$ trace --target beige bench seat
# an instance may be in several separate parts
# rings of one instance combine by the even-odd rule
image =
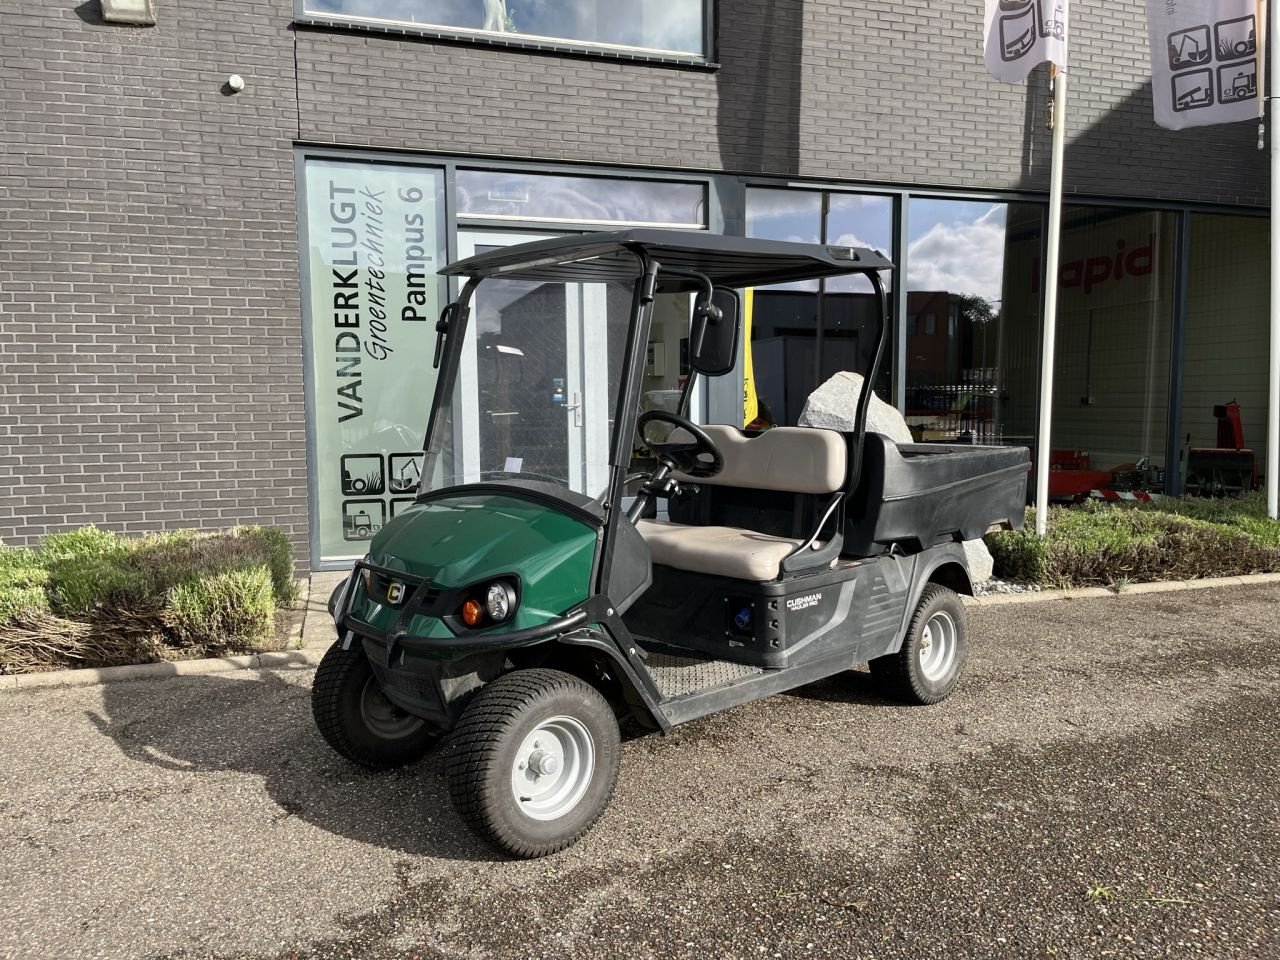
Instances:
[[[737,528],[718,526],[692,526],[652,520],[642,520],[637,523],[637,528],[648,545],[653,562],[677,569],[757,582],[774,580],[779,576],[781,561],[804,541],[797,539],[784,538]]]
[[[703,428],[716,445],[723,458],[723,469],[711,478],[676,477],[698,485],[721,486],[813,495],[829,495],[841,490],[848,469],[845,441],[839,433],[819,428],[777,427],[751,438],[731,425],[708,425]],[[643,520],[636,523],[655,563],[682,570],[758,582],[775,580],[781,575],[781,562],[805,541],[733,527],[677,524],[663,521]]]

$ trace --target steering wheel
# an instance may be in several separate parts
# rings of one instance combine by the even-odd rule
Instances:
[[[671,470],[696,478],[708,478],[720,473],[724,466],[723,456],[712,439],[701,427],[685,418],[662,410],[651,410],[640,415],[637,421],[637,431],[641,442],[652,452],[659,462]],[[693,438],[693,443],[650,441],[645,435],[645,429],[649,424],[661,422],[683,431]]]

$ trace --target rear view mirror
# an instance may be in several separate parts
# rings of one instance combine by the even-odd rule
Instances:
[[[690,368],[706,376],[719,376],[729,373],[736,365],[741,314],[740,298],[735,290],[715,287],[709,300],[704,292],[699,292],[695,299],[690,332]]]

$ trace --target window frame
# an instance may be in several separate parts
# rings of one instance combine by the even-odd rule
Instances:
[[[378,33],[410,39],[617,61],[628,61],[657,66],[670,66],[719,70],[716,29],[718,0],[700,0],[703,12],[703,53],[698,54],[598,42],[564,39],[534,35],[501,34],[474,29],[308,11],[305,0],[294,0],[293,23],[298,27],[345,31]]]
[[[302,328],[305,430],[309,464],[313,464],[317,440],[313,375],[314,326],[311,313],[309,261],[305,254],[310,238],[305,182],[307,160],[317,160],[439,168],[444,171],[445,255],[449,263],[459,258],[459,230],[473,229],[544,233],[550,229],[581,233],[604,232],[626,228],[622,223],[604,225],[578,221],[561,225],[539,220],[497,221],[458,215],[456,176],[459,169],[628,180],[637,179],[652,182],[698,183],[704,187],[705,223],[701,230],[716,234],[732,233],[725,219],[724,201],[737,176],[715,173],[524,160],[501,161],[447,153],[389,151],[376,148],[294,144],[293,167],[297,221],[299,314]],[[319,509],[319,483],[315,468],[309,465],[307,482],[309,559],[312,572],[350,570],[350,561],[323,558],[320,548]],[[708,422],[720,422],[723,412],[741,404],[742,385],[727,377],[714,381],[696,401]],[[448,299],[456,299],[462,284],[455,278],[448,278]]]
[[[1041,208],[1042,228],[1047,212],[1045,193],[1030,191],[970,190],[912,185],[894,186],[871,183],[642,167],[562,161],[505,160],[434,151],[398,151],[379,148],[294,144],[295,191],[307,158],[443,167],[445,171],[446,249],[449,260],[457,258],[457,232],[460,227],[499,228],[494,222],[457,216],[454,175],[459,168],[659,181],[672,180],[707,184],[707,232],[732,236],[745,236],[747,190],[753,188],[881,195],[893,198],[894,231],[892,253],[899,279],[892,287],[891,318],[897,333],[888,360],[894,361],[894,402],[901,409],[905,404],[906,333],[911,315],[907,309],[905,272],[909,265],[908,246],[909,201],[918,198],[1036,204]],[[1190,220],[1199,213],[1266,219],[1268,208],[1149,197],[1072,196],[1069,203],[1078,207],[1131,208],[1146,211],[1167,211],[1178,214],[1176,292],[1171,346],[1166,462],[1176,464],[1181,445],[1183,339],[1187,308],[1186,264],[1190,256]],[[742,385],[740,369],[736,383],[733,377],[720,378],[707,393],[707,422],[730,422],[741,409]],[[312,570],[345,570],[346,563],[319,560],[317,533],[310,530]],[[501,223],[501,229],[540,231],[548,229],[543,221]],[[306,249],[305,215],[299,212],[298,249]],[[583,223],[569,228],[582,233],[618,228]],[[309,470],[309,517],[316,522],[315,495]],[[308,432],[314,416],[309,385],[305,392]],[[304,357],[310,348],[311,326],[308,318],[303,325]],[[306,277],[306,262],[299,256],[300,278]],[[300,286],[305,319],[307,288]],[[450,297],[457,295],[456,282],[450,284]],[[309,369],[310,359],[304,359],[304,371]],[[1176,480],[1176,471],[1168,471],[1168,477]]]

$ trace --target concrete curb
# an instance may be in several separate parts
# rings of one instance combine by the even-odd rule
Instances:
[[[1232,577],[1208,578],[1185,581],[1167,581],[1138,583],[1126,586],[1118,592],[1109,588],[1097,587],[1051,590],[1014,594],[998,594],[981,597],[963,597],[965,605],[984,607],[1063,600],[1105,599],[1118,599],[1149,594],[1280,583],[1280,572]]]
[[[129,665],[104,668],[76,669],[23,674],[0,677],[0,690],[90,686],[104,683],[214,674],[243,670],[272,669],[313,666],[318,664],[326,648],[308,648],[241,656]]]
[[[132,665],[92,669],[79,669],[0,676],[0,691],[89,686],[108,683],[224,673],[245,670],[282,669],[313,667],[319,663],[332,640],[325,602],[338,577],[318,575],[302,586],[300,602],[304,617],[291,632],[290,641],[298,648],[245,656]],[[1098,587],[962,598],[967,606],[986,607],[1065,600],[1118,599],[1149,594],[1280,583],[1280,573],[1194,580],[1141,583],[1128,586],[1118,593],[1111,589]],[[317,605],[312,602],[317,595],[321,598]]]

